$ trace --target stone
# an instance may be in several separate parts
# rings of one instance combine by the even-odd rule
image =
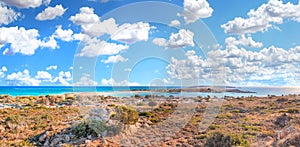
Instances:
[[[49,134],[48,130],[47,132],[46,130],[45,132],[41,134],[38,140],[40,141],[38,142],[44,142],[48,136]]]
[[[44,144],[44,146],[49,146],[50,145],[49,138],[47,138]]]
[[[50,146],[57,146],[62,140],[63,142],[63,139],[59,137],[58,137],[56,138],[55,138],[51,141]]]
[[[0,133],[4,132],[5,130],[5,129],[1,124],[0,126]]]
[[[66,141],[64,142],[69,142],[71,140],[71,136],[69,135],[65,135],[64,140]]]

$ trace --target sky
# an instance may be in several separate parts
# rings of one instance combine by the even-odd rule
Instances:
[[[74,1],[66,0],[0,0],[0,86],[114,86],[136,86],[143,85],[147,86],[188,85],[219,85],[242,86],[299,86],[300,78],[300,6],[299,1],[259,0],[216,0],[155,0],[149,1],[137,0],[78,0]]]

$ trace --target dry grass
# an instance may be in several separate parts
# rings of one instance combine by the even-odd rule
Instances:
[[[4,130],[0,130],[0,146],[23,146],[25,145],[30,146],[28,139],[37,135],[47,130],[55,130],[52,132],[58,132],[65,128],[70,127],[70,123],[78,119],[79,119],[79,112],[77,108],[73,107],[68,108],[66,107],[62,107],[60,108],[39,108],[17,109],[6,109],[0,110],[0,128],[4,128]]]

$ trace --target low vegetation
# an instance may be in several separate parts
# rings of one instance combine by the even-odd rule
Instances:
[[[199,126],[203,120],[203,116],[206,110],[207,104],[206,98],[198,97],[197,100],[198,104],[194,114],[187,125],[172,137],[163,141],[159,146],[205,146],[209,147],[252,146],[263,146],[267,145],[274,146],[295,146],[299,145],[300,137],[299,133],[300,131],[300,104],[299,97],[279,96],[256,98],[229,98],[225,99],[219,113],[212,123],[208,125],[206,130],[198,130]],[[69,142],[61,141],[68,146],[91,143],[97,146],[102,146],[104,142],[108,145],[117,146],[113,141],[105,141],[104,136],[109,134],[110,130],[118,133],[119,128],[115,128],[109,125],[108,121],[103,121],[85,120],[81,115],[78,107],[65,107],[49,108],[45,106],[38,106],[19,109],[13,108],[0,109],[0,146],[38,146],[47,144],[47,139],[43,138],[43,134],[47,134],[48,140],[55,141],[59,140],[59,137],[68,138]],[[134,108],[117,104],[109,104],[110,114],[108,119],[120,122],[124,125],[148,127],[154,126],[162,122],[173,114],[178,105],[177,101],[159,103],[140,103],[139,106],[144,107],[148,106],[153,107],[147,111],[139,111]],[[67,98],[63,101],[74,101],[74,98]],[[138,100],[142,97],[137,96]]]

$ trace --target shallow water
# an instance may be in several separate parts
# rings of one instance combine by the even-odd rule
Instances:
[[[14,86],[2,86],[0,89],[0,95],[24,96],[37,96],[41,95],[60,94],[76,92],[103,92],[110,93],[114,96],[134,96],[136,93],[143,96],[149,94],[169,96],[169,95],[178,96],[193,96],[191,97],[200,96],[208,96],[206,95],[221,97],[226,95],[227,96],[241,97],[242,96],[260,96],[275,95],[280,96],[278,95],[296,94],[300,94],[300,87],[237,87],[238,89],[246,91],[251,91],[256,93],[232,93],[228,92],[222,93],[210,93],[191,92],[173,93],[151,92],[151,90],[163,89],[179,88],[178,86],[162,87],[137,86],[129,87],[113,87],[109,86],[89,87],[82,87],[60,86],[53,87],[43,86],[24,86],[20,87]],[[150,90],[149,92],[140,92],[128,91],[131,90]]]

